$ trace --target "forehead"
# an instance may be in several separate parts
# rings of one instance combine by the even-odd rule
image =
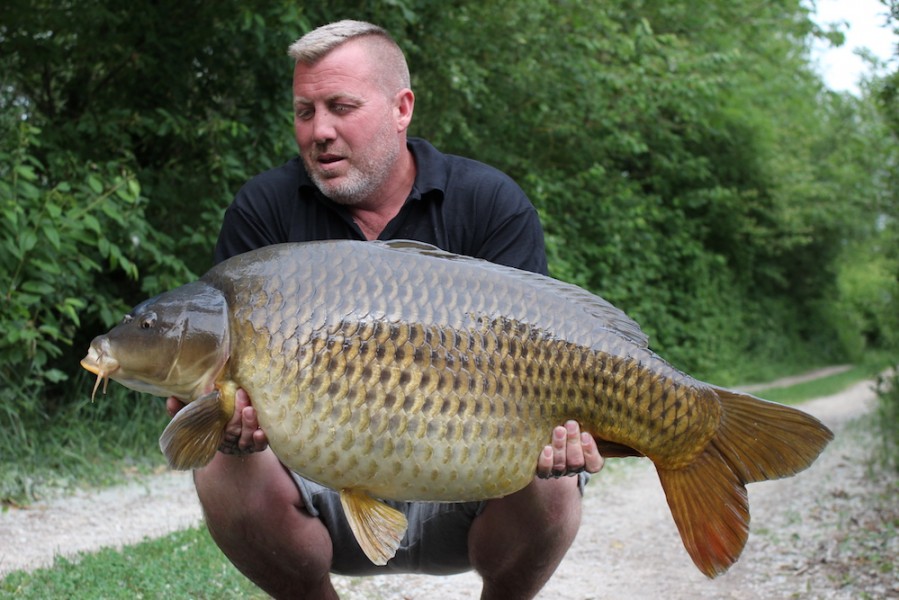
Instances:
[[[297,63],[294,68],[293,89],[295,99],[313,100],[344,95],[366,98],[377,92],[377,72],[370,60],[370,53],[366,51],[364,43],[350,41],[336,48],[312,65]]]

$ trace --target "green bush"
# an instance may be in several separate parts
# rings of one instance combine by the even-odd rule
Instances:
[[[0,426],[12,433],[2,437],[11,448],[28,444],[25,423],[35,423],[52,414],[71,394],[66,382],[79,367],[74,357],[87,348],[72,348],[81,328],[98,332],[119,320],[130,303],[122,299],[120,291],[132,285],[136,296],[147,292],[157,282],[152,279],[139,280],[138,261],[154,262],[157,274],[161,265],[168,265],[168,278],[187,275],[183,265],[159,244],[167,241],[149,227],[144,215],[146,200],[135,177],[124,165],[129,161],[94,164],[70,174],[59,168],[52,174],[34,154],[40,142],[40,130],[22,118],[11,118],[8,112],[0,130],[0,241],[0,280],[3,286],[0,308]]]

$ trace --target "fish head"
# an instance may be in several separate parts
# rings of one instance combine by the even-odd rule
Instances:
[[[229,356],[229,332],[227,302],[221,291],[199,280],[142,302],[129,312],[118,325],[105,334],[95,338],[80,365],[97,376],[92,398],[102,380],[105,391],[107,379],[113,379],[131,389],[160,396],[174,396],[185,402],[191,401],[212,389]]]

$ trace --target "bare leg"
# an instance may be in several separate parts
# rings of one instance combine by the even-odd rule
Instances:
[[[535,597],[553,574],[576,536],[581,516],[581,496],[576,477],[546,480],[536,479],[524,489],[504,498],[490,501],[473,523],[469,535],[469,551],[472,564],[483,578],[482,600],[523,600]]]
[[[211,536],[229,559],[242,573],[274,598],[302,598],[332,600],[338,597],[329,578],[333,549],[328,532],[320,520],[309,515],[303,508],[299,492],[292,479],[271,451],[267,450],[244,457],[230,456],[219,453],[208,466],[195,472],[195,483]]]

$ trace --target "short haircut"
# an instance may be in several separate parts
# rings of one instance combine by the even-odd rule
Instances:
[[[379,65],[376,75],[385,92],[391,95],[402,89],[411,87],[409,69],[401,48],[387,31],[381,27],[370,23],[352,20],[343,20],[322,26],[307,33],[288,47],[288,54],[297,63],[313,65],[333,50],[351,40],[364,38],[372,53],[371,57],[373,65]]]

